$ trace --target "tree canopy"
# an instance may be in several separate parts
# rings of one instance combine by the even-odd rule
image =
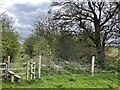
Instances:
[[[52,2],[51,6],[54,8],[55,6],[60,7],[59,9],[55,10],[51,10],[50,14],[51,14],[52,19],[56,24],[57,27],[63,27],[65,30],[70,31],[78,35],[83,35],[83,37],[87,36],[95,45],[97,53],[99,65],[104,68],[105,53],[104,52],[105,46],[108,40],[110,39],[114,39],[115,36],[116,38],[119,32],[118,23],[118,15],[120,8],[120,3],[118,2],[103,2],[95,1],[97,2],[92,2],[92,0],[90,0],[87,2],[81,2],[78,0],[77,1],[71,0],[67,0],[65,1],[58,1]]]
[[[7,17],[2,17],[0,21],[1,23],[0,30],[1,28],[2,36],[2,41],[1,39],[2,43],[2,55],[3,61],[5,58],[6,60],[8,56],[10,56],[12,61],[17,53],[19,45],[19,43],[17,39],[18,38],[18,34],[14,32],[11,22]]]

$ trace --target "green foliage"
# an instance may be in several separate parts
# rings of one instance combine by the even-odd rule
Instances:
[[[36,38],[32,36],[30,37],[29,38],[25,40],[24,46],[25,50],[25,54],[29,55],[31,59],[32,56],[33,57],[34,52],[33,45],[35,44],[36,40]]]
[[[69,78],[69,81],[73,82],[76,81],[75,78]]]
[[[107,48],[106,52],[107,54],[111,54],[117,56],[119,52],[119,48],[115,47],[105,47]]]
[[[76,65],[71,65],[73,64],[69,65],[68,65],[63,68],[69,72],[69,73],[74,74],[89,74],[90,73],[88,69],[86,68],[81,67]]]
[[[44,38],[39,36],[33,35],[31,36],[27,39],[26,40],[24,44],[25,52],[25,53],[30,56],[31,59],[34,55],[35,56],[38,55],[41,51],[45,54],[51,53],[50,52],[50,48],[48,44],[48,41]]]
[[[34,46],[34,51],[35,55],[38,55],[40,52],[41,51],[45,54],[43,55],[47,54],[48,55],[49,54],[51,50],[47,40],[45,38],[39,37],[39,39],[35,45]]]
[[[115,72],[119,69],[119,65],[120,59],[111,58],[107,58],[105,65],[107,71],[111,71]]]
[[[7,58],[9,56],[11,56],[11,59],[15,59],[15,54],[16,56],[19,47],[18,38],[18,34],[14,32],[15,28],[13,28],[12,21],[13,20],[9,20],[11,19],[5,15],[1,15],[0,22],[0,30],[2,33],[1,32],[2,36],[1,34],[2,48],[2,56],[3,60]]]
[[[105,47],[107,48],[106,53],[106,59],[105,64],[106,70],[115,72],[118,71],[119,67],[119,61],[120,63],[119,54],[119,48],[115,47]]]
[[[60,58],[64,60],[71,61],[80,61],[85,62],[85,63],[89,61],[91,59],[87,59],[91,57],[92,53],[95,53],[95,48],[90,46],[94,44],[92,43],[91,42],[87,37],[83,38],[72,33],[64,31],[65,30],[59,30],[61,31],[57,32],[49,28],[53,28],[49,26],[46,26],[45,24],[38,21],[36,25],[34,27],[33,31],[33,35],[32,35],[27,39],[26,39],[24,44],[25,48],[26,55],[27,53],[31,58],[37,55],[42,51],[43,53],[43,55],[52,55],[52,59],[55,58]]]
[[[61,58],[68,61],[76,61],[80,62],[81,61],[83,63],[89,62],[90,58],[92,54],[95,54],[95,49],[92,45],[94,44],[92,43],[91,43],[89,39],[79,37],[73,34],[67,33],[69,32],[62,31],[61,30],[60,35],[58,35],[56,42],[56,46],[54,47],[55,49],[55,55],[57,58]]]
[[[13,59],[15,55],[16,55],[18,50],[19,44],[17,40],[17,36],[18,37],[14,32],[4,31],[2,33],[2,57],[7,58],[7,56],[11,56],[11,59]]]
[[[63,32],[65,31],[61,31],[61,32],[58,39],[57,40],[57,44],[55,48],[56,48],[56,52],[55,50],[56,53],[55,54],[57,58],[61,58],[65,60],[68,60],[73,59],[74,60],[75,59],[76,51],[75,52],[76,48],[76,38],[75,40],[74,36],[70,36],[65,33]]]

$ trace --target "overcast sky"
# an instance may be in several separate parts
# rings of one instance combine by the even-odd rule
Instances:
[[[4,12],[5,10],[7,15],[8,13],[8,15],[13,18],[15,23],[14,24],[17,28],[17,30],[19,34],[22,38],[26,38],[31,34],[30,27],[32,26],[33,20],[38,18],[38,16],[41,16],[42,17],[46,15],[50,6],[50,1],[52,0],[0,0],[0,13]]]

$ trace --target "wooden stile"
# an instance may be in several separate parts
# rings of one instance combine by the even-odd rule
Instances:
[[[22,62],[22,64],[20,63],[18,64],[25,65],[21,68],[19,68],[15,67],[17,68],[12,67],[12,68],[8,66],[12,64],[17,64],[15,63],[9,63],[10,59],[10,56],[8,56],[8,59],[6,63],[0,63],[0,65],[3,67],[1,68],[0,69],[1,72],[2,70],[1,77],[3,80],[9,80],[9,77],[11,77],[11,82],[14,82],[14,79],[17,80],[22,78],[23,79],[24,78],[24,79],[27,78],[25,79],[28,80],[30,79],[31,80],[36,78],[36,62],[32,62],[34,61],[32,60],[28,62],[23,64]],[[24,77],[18,76],[19,75],[25,75],[26,73],[26,76],[25,78]],[[14,75],[7,71],[11,71],[15,73]],[[21,71],[25,70],[24,71],[24,72]],[[26,65],[26,69],[25,67]],[[20,73],[19,71],[20,69]]]

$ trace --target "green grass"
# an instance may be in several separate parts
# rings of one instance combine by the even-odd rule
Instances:
[[[29,81],[23,80],[22,80],[18,83],[16,82],[12,83],[7,81],[3,81],[2,84],[3,88],[114,88],[118,87],[118,75],[113,73],[96,73],[95,76],[80,74],[69,74],[71,75],[64,74],[60,75],[56,74],[50,75],[45,75],[41,77],[43,78],[39,79]]]

